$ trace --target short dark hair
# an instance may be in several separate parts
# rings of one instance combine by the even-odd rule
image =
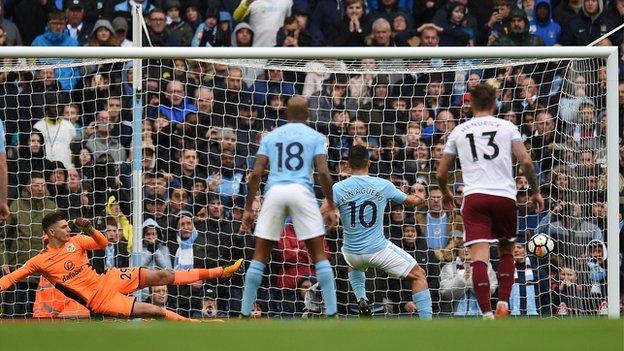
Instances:
[[[51,226],[62,220],[67,220],[67,217],[62,212],[58,211],[55,212],[51,213],[50,213],[45,216],[42,220],[42,228],[44,233],[48,232]]]
[[[365,146],[359,145],[353,145],[349,150],[349,164],[351,168],[358,169],[362,169],[367,168],[368,163],[369,159],[369,154],[368,150]]]
[[[495,88],[487,84],[479,84],[474,87],[470,91],[472,99],[471,105],[474,111],[485,111],[494,109],[496,106],[496,102],[497,92]]]

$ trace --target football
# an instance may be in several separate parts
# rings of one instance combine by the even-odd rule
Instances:
[[[529,240],[527,246],[528,252],[540,258],[544,257],[548,255],[553,252],[554,248],[554,240],[549,236],[545,234],[536,234]]]

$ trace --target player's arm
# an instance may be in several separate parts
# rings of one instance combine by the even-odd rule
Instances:
[[[438,164],[437,177],[438,184],[443,196],[443,202],[444,208],[449,210],[453,209],[453,197],[449,190],[448,183],[448,175],[450,167],[453,163],[455,159],[455,155],[447,153],[444,153],[442,158]]]
[[[530,186],[531,195],[531,199],[536,206],[537,212],[541,212],[544,208],[544,201],[539,190],[539,184],[532,160],[522,140],[516,140],[512,142],[512,151],[526,178]]]
[[[9,215],[8,198],[7,194],[8,192],[8,169],[5,152],[0,152],[0,220],[6,220]]]
[[[267,156],[263,154],[257,154],[252,172],[249,173],[247,177],[247,184],[248,190],[245,203],[244,212],[240,229],[240,233],[245,233],[250,232],[254,216],[253,215],[253,203],[260,187],[260,182],[263,174],[269,163],[269,160]]]
[[[108,244],[107,238],[99,231],[93,228],[90,221],[85,218],[77,218],[74,222],[78,228],[85,236],[78,236],[76,237],[79,242],[80,246],[84,249],[89,250],[97,250],[105,248]]]
[[[23,279],[37,272],[37,268],[35,261],[37,256],[36,256],[26,262],[23,266],[8,274],[0,278],[0,292],[8,289]]]
[[[424,203],[425,199],[420,196],[416,194],[409,194],[403,204],[413,208],[419,206]]]
[[[321,212],[326,225],[330,228],[336,227],[336,205],[333,196],[333,182],[327,164],[327,156],[324,154],[319,154],[314,157],[315,168],[318,173],[318,180],[325,197],[324,203]]]

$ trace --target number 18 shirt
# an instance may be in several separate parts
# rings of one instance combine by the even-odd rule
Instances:
[[[270,132],[262,140],[257,154],[266,156],[269,160],[269,175],[267,183],[265,187],[265,194],[274,184],[284,184],[295,183],[303,185],[313,192],[313,187],[312,172],[315,156],[320,155],[327,155],[327,150],[326,141],[324,136],[303,123],[294,123],[290,122]]]
[[[444,153],[460,157],[464,186],[464,196],[476,193],[500,196],[516,200],[516,191],[515,182],[512,171],[512,143],[516,141],[522,141],[518,128],[512,122],[490,116],[476,117],[455,127],[451,133],[445,146]]]
[[[384,237],[383,226],[385,208],[389,200],[398,203],[403,203],[408,196],[399,190],[389,181],[375,177],[360,175],[354,175],[333,185],[333,198],[339,210],[343,228],[344,237],[343,250],[348,253],[359,254],[370,254],[385,249],[389,241]]]

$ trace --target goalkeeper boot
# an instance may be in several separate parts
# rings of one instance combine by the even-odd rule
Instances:
[[[497,306],[494,315],[495,319],[503,319],[508,317],[509,315],[509,311],[508,304],[509,303],[501,301],[497,303]]]
[[[366,299],[360,299],[358,303],[359,312],[359,316],[361,317],[368,318],[372,317],[372,312],[371,308]]]
[[[240,270],[244,262],[244,258],[243,260],[242,258],[237,260],[234,264],[224,267],[221,276],[221,278],[229,278],[233,276],[236,272]]]

